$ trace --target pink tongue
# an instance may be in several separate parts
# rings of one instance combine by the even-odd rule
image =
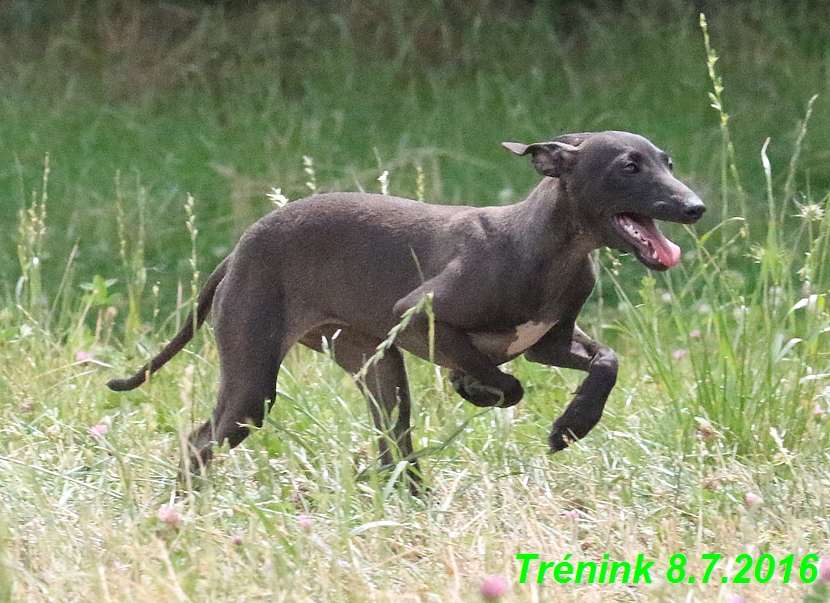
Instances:
[[[637,225],[642,233],[650,242],[654,248],[659,261],[664,265],[670,268],[677,264],[681,255],[681,249],[675,244],[664,236],[650,220],[646,225],[637,221]]]

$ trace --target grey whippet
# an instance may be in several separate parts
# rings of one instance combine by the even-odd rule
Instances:
[[[338,193],[315,195],[292,203],[260,219],[243,234],[234,251],[217,266],[198,298],[196,328],[211,314],[220,361],[220,387],[213,417],[189,436],[196,463],[208,464],[214,443],[236,446],[249,434],[248,424],[260,426],[275,397],[277,373],[286,354],[297,341],[319,352],[327,339],[335,362],[355,376],[405,312],[432,293],[432,351],[426,312],[416,314],[379,361],[365,370],[357,384],[367,397],[376,428],[382,433],[379,444],[382,462],[392,463],[391,440],[405,459],[413,453],[410,432],[410,393],[401,349],[448,368],[452,385],[461,396],[478,406],[513,406],[521,400],[524,390],[516,378],[498,366],[521,355],[534,362],[588,372],[570,404],[555,422],[548,441],[552,451],[562,450],[570,440],[582,438],[598,423],[617,376],[617,360],[612,350],[591,339],[575,325],[577,316],[595,284],[588,254],[603,246],[634,254],[648,269],[665,270],[677,264],[681,250],[661,233],[652,220],[694,224],[706,208],[693,192],[672,175],[671,158],[642,136],[616,131],[562,135],[549,142],[531,144],[503,143],[513,154],[530,155],[534,168],[546,178],[521,202],[511,206],[482,208],[434,205],[376,194]],[[192,313],[181,332],[150,362],[132,377],[107,383],[115,391],[132,390],[181,350],[194,334]]]

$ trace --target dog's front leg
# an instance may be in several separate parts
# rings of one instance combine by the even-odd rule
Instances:
[[[574,398],[561,416],[554,422],[552,431],[549,437],[549,443],[552,453],[566,448],[570,442],[585,437],[601,418],[606,401],[616,382],[618,367],[618,363],[613,350],[593,340],[573,324],[555,327],[525,353],[526,359],[543,364],[586,371],[588,375],[576,391]]]
[[[495,363],[475,346],[469,336],[447,324],[435,322],[435,357],[437,363],[451,368],[450,379],[456,392],[470,402],[479,407],[490,407],[495,406],[503,408],[516,405],[522,399],[524,392],[522,385],[514,376],[501,371]]]
[[[423,313],[413,316],[407,328],[400,338],[403,347],[424,358],[432,358],[436,364],[452,369],[453,386],[460,395],[477,406],[484,407],[506,407],[515,405],[522,399],[524,391],[520,382],[512,375],[502,372],[494,362],[474,345],[469,335],[446,320],[440,311],[439,298],[436,292],[434,309],[435,313],[432,327],[434,335],[432,351],[429,347],[429,339],[430,325],[429,318]],[[400,300],[395,307],[396,314],[400,316],[417,303],[419,291]]]

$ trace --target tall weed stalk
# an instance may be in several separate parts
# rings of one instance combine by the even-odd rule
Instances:
[[[32,204],[27,208],[20,208],[18,215],[18,257],[21,268],[21,275],[16,286],[15,295],[18,306],[32,318],[40,319],[46,305],[42,289],[41,262],[44,254],[44,243],[46,231],[46,209],[48,197],[48,185],[50,170],[48,153],[45,157],[41,195],[38,197],[37,191],[32,191]]]
[[[146,285],[145,250],[145,222],[146,192],[144,188],[139,185],[137,194],[138,222],[136,230],[137,237],[131,250],[128,250],[127,224],[123,206],[124,197],[122,188],[120,170],[116,174],[117,221],[120,245],[119,252],[125,274],[129,309],[125,327],[125,332],[128,339],[139,335],[141,331],[141,318],[140,305],[143,292]]]

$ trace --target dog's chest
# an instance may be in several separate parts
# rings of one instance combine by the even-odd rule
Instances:
[[[495,332],[475,332],[469,334],[475,346],[481,351],[493,358],[510,357],[520,354],[536,343],[546,333],[552,328],[555,322],[529,321],[512,329]]]

